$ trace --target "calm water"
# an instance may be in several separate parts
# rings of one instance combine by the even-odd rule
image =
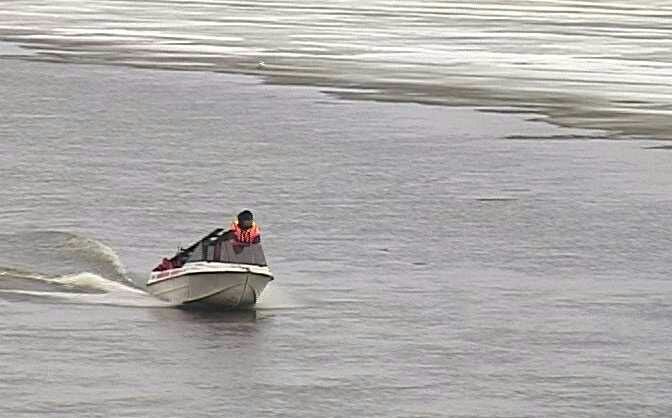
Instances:
[[[408,417],[664,417],[672,415],[672,285],[669,280],[672,201],[669,196],[670,154],[653,142],[560,140],[556,141],[510,140],[505,137],[593,135],[502,115],[421,105],[339,101],[306,88],[263,86],[256,79],[200,72],[178,72],[28,62],[7,59],[0,61],[0,306],[0,417],[75,416],[163,417],[167,416]],[[243,206],[254,209],[265,231],[265,246],[276,277],[257,310],[233,313],[189,312],[168,307],[141,291],[147,273],[161,256],[226,222]]]
[[[321,85],[338,95],[386,100],[469,105],[533,113],[559,124],[607,130],[610,137],[632,136],[646,138],[671,139],[672,123],[672,82],[672,4],[669,0],[607,1],[545,0],[424,1],[410,0],[344,0],[320,1],[138,0],[15,0],[2,2],[0,9],[0,40],[10,41],[30,49],[38,60],[116,64],[137,66],[263,74],[270,82]],[[259,60],[267,64],[261,70],[256,67]]]

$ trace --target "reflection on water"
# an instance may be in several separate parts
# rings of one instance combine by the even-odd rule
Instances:
[[[289,2],[207,0],[175,1],[76,1],[20,0],[4,4],[0,17],[0,39],[13,42],[35,51],[39,60],[117,64],[143,67],[235,72],[262,75],[272,82],[331,86],[331,92],[350,98],[411,101],[426,103],[490,106],[544,114],[554,123],[608,130],[610,136],[627,135],[668,138],[672,123],[669,101],[672,91],[668,78],[672,70],[671,4],[650,0],[631,3],[608,1],[481,1],[374,1],[316,2],[312,0]],[[16,52],[2,50],[3,56],[18,56]]]
[[[260,319],[270,318],[270,314],[263,314],[259,315],[255,310],[224,310],[220,308],[191,304],[193,305],[184,305],[179,307],[155,310],[154,314],[162,320],[171,321],[197,321],[200,323],[253,323]]]
[[[263,321],[272,318],[271,314],[259,314],[253,310],[219,310],[214,308],[196,307],[170,307],[162,309],[154,309],[148,312],[153,321],[156,333],[171,340],[176,344],[196,345],[200,346],[204,344],[209,349],[214,349],[228,347],[244,347],[249,350],[256,351],[257,340],[260,329],[260,325]]]

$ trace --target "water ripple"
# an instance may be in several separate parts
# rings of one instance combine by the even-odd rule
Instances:
[[[610,136],[648,136],[666,140],[672,126],[671,109],[667,105],[672,89],[666,79],[672,70],[672,39],[669,21],[672,11],[669,3],[650,0],[633,4],[615,1],[604,2],[563,0],[530,2],[491,0],[477,3],[462,1],[377,1],[324,3],[307,0],[296,2],[270,1],[123,1],[101,0],[85,2],[73,1],[22,0],[6,4],[0,14],[0,39],[31,48],[42,60],[262,74],[271,82],[371,89],[366,94],[344,95],[349,98],[409,101],[438,104],[522,107],[546,115],[551,122],[610,131]],[[263,68],[255,64],[264,60]]]

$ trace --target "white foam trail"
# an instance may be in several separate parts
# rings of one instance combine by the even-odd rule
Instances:
[[[74,235],[65,242],[68,248],[77,250],[86,249],[92,250],[105,261],[109,262],[114,268],[117,273],[131,283],[133,281],[128,278],[127,272],[121,260],[114,250],[106,245],[98,241],[80,236]]]
[[[18,294],[41,297],[57,298],[69,303],[96,304],[137,307],[169,307],[174,305],[160,300],[144,291],[116,281],[107,279],[92,273],[84,272],[77,274],[51,278],[35,275],[22,275],[21,277],[65,286],[75,289],[101,291],[105,293],[90,293],[24,290],[20,289],[0,289],[0,293]]]
[[[0,272],[0,280],[4,276],[8,276],[12,277],[29,279],[36,280],[41,280],[45,279],[45,277],[36,273],[32,273],[13,269],[10,268]]]
[[[288,309],[299,308],[303,306],[298,303],[283,289],[276,286],[268,286],[264,291],[254,309],[257,310],[267,310]]]
[[[144,294],[144,298],[137,295],[134,297],[119,297],[119,294],[111,293],[96,294],[82,293],[59,292],[41,291],[34,291],[14,289],[0,289],[0,293],[25,295],[37,297],[52,298],[56,298],[68,303],[91,304],[95,304],[126,307],[137,307],[154,308],[173,307],[170,303],[161,301],[148,294]]]
[[[107,279],[92,273],[85,272],[80,274],[69,275],[51,279],[46,279],[46,281],[84,289],[101,290],[109,293],[114,292],[126,292],[138,294],[148,294],[142,290],[131,287],[122,283]]]

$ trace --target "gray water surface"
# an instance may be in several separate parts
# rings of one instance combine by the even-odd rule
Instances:
[[[420,105],[341,101],[307,88],[261,85],[257,79],[204,72],[180,72],[29,62],[4,58],[0,63],[0,393],[0,416],[241,417],[666,417],[672,415],[672,317],[669,238],[672,231],[669,152],[654,142],[567,139],[595,136],[593,132],[564,129],[507,115]],[[169,307],[141,291],[149,270],[164,256],[228,221],[244,206],[253,209],[264,230],[264,246],[276,277],[256,310],[237,312],[190,312]],[[563,138],[541,141],[511,138]]]
[[[335,1],[285,0],[136,0],[16,0],[3,3],[0,12],[0,39],[23,46],[34,54],[30,59],[72,63],[79,62],[190,70],[219,71],[263,75],[269,82],[320,85],[338,95],[353,98],[474,106],[537,114],[557,124],[605,130],[612,139],[626,137],[671,139],[672,3],[668,1],[485,0],[476,2],[468,0],[421,1],[413,0],[341,0]]]

